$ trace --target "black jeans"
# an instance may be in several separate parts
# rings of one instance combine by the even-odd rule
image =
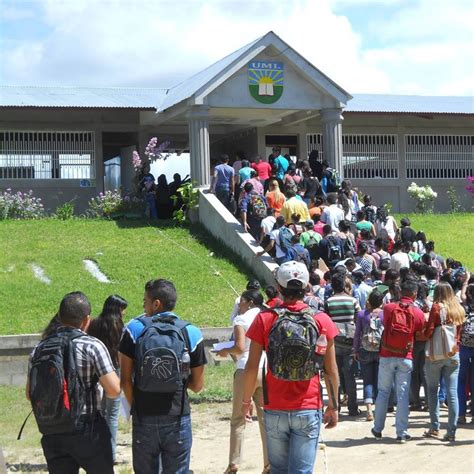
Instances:
[[[425,363],[425,341],[415,341],[413,349],[413,369],[410,386],[410,404],[417,405],[417,406],[421,405],[420,391],[420,387],[424,386],[425,399],[427,399],[427,386],[426,384],[424,367]]]
[[[77,474],[81,467],[89,474],[114,474],[110,431],[104,418],[99,413],[94,420],[89,419],[81,421],[79,429],[77,433],[43,435],[41,442],[50,474]]]
[[[350,414],[354,414],[358,411],[357,396],[357,388],[356,383],[354,361],[351,354],[352,352],[352,347],[347,345],[343,345],[336,342],[335,346],[336,354],[336,360],[340,377],[343,381],[348,398],[348,409]]]

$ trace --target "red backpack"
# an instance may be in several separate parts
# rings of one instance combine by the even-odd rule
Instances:
[[[413,346],[414,330],[414,315],[410,305],[399,303],[395,307],[393,311],[390,325],[385,325],[384,333],[382,338],[381,345],[385,350],[405,356],[406,356]]]

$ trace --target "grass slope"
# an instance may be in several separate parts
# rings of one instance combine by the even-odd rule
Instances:
[[[41,331],[56,311],[63,295],[71,291],[80,290],[87,294],[91,301],[94,315],[98,314],[106,297],[111,294],[119,294],[129,301],[126,320],[142,313],[143,288],[146,281],[153,278],[171,279],[175,283],[178,293],[177,313],[200,326],[219,326],[228,325],[228,317],[236,295],[230,286],[240,292],[244,289],[249,273],[237,259],[199,227],[191,229],[172,227],[149,227],[145,223],[92,220],[41,220],[37,221],[0,221],[0,240],[2,244],[0,258],[0,334],[31,333]],[[84,269],[83,258],[93,258],[113,283],[107,284],[98,282]],[[52,281],[50,285],[41,282],[34,276],[30,266],[33,262],[40,265]]]
[[[425,232],[427,239],[435,241],[435,251],[446,258],[451,257],[462,262],[466,266],[474,273],[474,213],[460,213],[458,214],[440,214],[422,215],[418,214],[398,215],[394,216],[399,224],[400,218],[406,216],[410,218],[413,230]]]

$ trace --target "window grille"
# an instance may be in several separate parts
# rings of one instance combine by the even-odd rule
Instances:
[[[344,177],[350,179],[369,179],[373,178],[398,179],[399,175],[398,160],[398,146],[397,135],[365,134],[343,134],[342,138],[343,146],[343,157]]]
[[[94,132],[70,132],[0,131],[0,179],[95,179],[95,137]]]
[[[399,175],[398,156],[398,146],[397,135],[365,134],[342,134],[343,150],[343,157],[344,177],[350,179],[370,179],[375,178],[398,179]],[[307,134],[307,148],[309,153],[313,150],[318,150],[320,159],[322,159],[323,153],[323,138],[322,134]]]
[[[407,178],[412,179],[462,179],[474,174],[474,136],[460,135],[405,135],[406,161],[406,170]]]

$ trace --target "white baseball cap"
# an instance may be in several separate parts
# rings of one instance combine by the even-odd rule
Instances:
[[[276,274],[276,279],[278,283],[281,287],[293,289],[304,289],[308,286],[309,280],[309,273],[306,267],[302,262],[290,261],[281,264]]]

